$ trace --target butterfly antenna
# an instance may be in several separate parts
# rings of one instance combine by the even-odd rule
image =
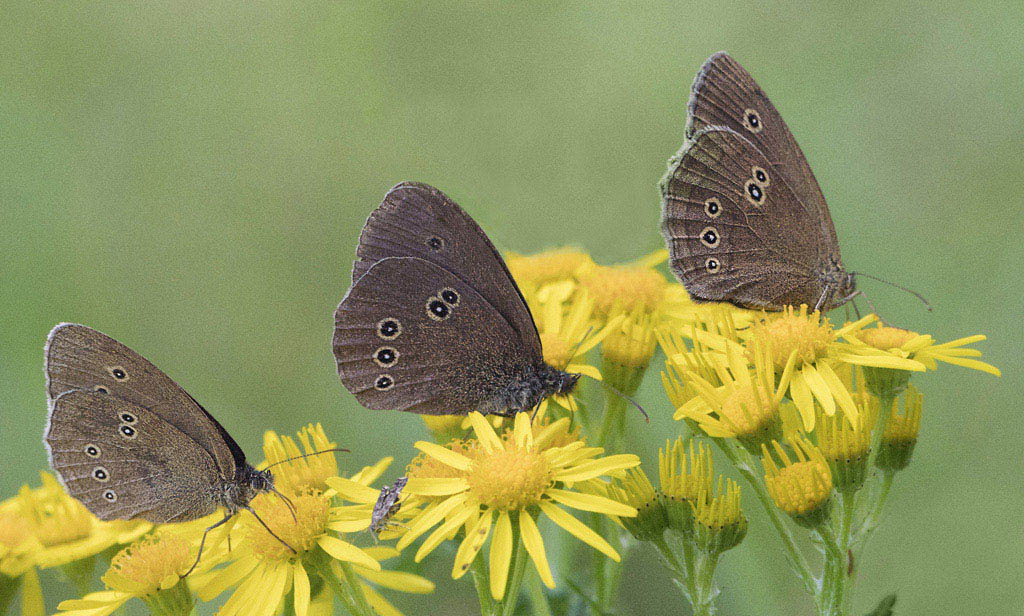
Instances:
[[[271,487],[270,490],[283,500],[286,504],[293,518],[293,521],[297,523],[296,510],[293,503],[289,498],[279,491],[274,487]]]
[[[297,551],[275,533],[270,528],[258,515],[251,507],[247,506],[244,509],[251,513],[269,534],[294,553],[297,554]]]
[[[640,404],[614,387],[589,375],[582,375],[586,376],[616,395],[628,402],[639,410],[648,424],[650,421],[648,415]]]
[[[284,459],[270,465],[262,470],[267,470],[275,466],[292,461],[326,453],[335,452],[350,452],[350,450],[343,448],[332,448],[323,450],[304,454]]]
[[[583,343],[593,330],[595,326],[590,326],[584,334],[574,346],[565,363],[559,370],[565,371],[572,359],[576,354]]]
[[[884,283],[908,293],[919,299],[925,306],[929,312],[933,311],[932,306],[924,296],[917,292],[892,282],[872,275],[859,272],[851,272],[851,275],[856,276],[861,276]]]

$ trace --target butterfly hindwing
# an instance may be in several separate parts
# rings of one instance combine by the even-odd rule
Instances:
[[[443,192],[427,184],[403,182],[390,189],[379,207],[371,213],[362,231],[353,268],[353,284],[377,262],[387,257],[416,257],[432,263],[452,273],[476,291],[506,320],[524,347],[538,357],[541,351],[539,336],[530,311],[503,260],[488,238],[473,219]]]
[[[816,218],[804,209],[785,179],[778,177],[765,154],[741,134],[727,127],[707,127],[694,134],[674,161],[663,187],[662,229],[668,243],[673,270],[695,299],[707,301],[728,301],[750,308],[775,307],[803,297],[818,297],[822,285],[815,274],[815,265],[823,259],[825,248]]]
[[[44,367],[47,378],[47,396],[51,405],[63,393],[74,390],[104,392],[151,410],[202,447],[214,458],[224,478],[231,479],[245,463],[245,455],[219,423],[188,393],[157,367],[127,346],[96,330],[82,325],[64,323],[55,327],[48,336],[44,354]]]
[[[102,520],[141,518],[156,523],[192,520],[212,513],[216,508],[214,489],[221,479],[214,460],[204,448],[151,410],[108,393],[73,390],[60,394],[52,404],[44,437],[51,465],[71,494]]]
[[[430,414],[446,414],[479,410],[483,412],[499,410],[501,390],[531,361],[531,355],[524,350],[519,337],[494,306],[466,282],[436,264],[414,257],[389,257],[376,262],[354,284],[336,310],[333,349],[342,383],[368,409],[393,409]]]

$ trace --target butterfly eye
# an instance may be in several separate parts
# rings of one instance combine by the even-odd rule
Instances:
[[[112,502],[116,502],[117,498],[116,493],[111,490],[108,490],[104,492],[103,496],[107,501]]]
[[[394,380],[390,376],[386,375],[380,375],[376,380],[373,387],[379,391],[385,391],[391,388],[394,384]]]
[[[431,296],[428,300],[426,307],[426,314],[432,319],[436,321],[441,321],[447,319],[450,315],[450,307],[443,301],[435,296]]]
[[[108,372],[117,380],[126,380],[128,376],[126,372],[122,367],[118,366],[112,366],[107,368]]]
[[[439,251],[444,248],[445,244],[444,240],[442,238],[435,236],[429,238],[426,242],[428,247],[435,251]]]
[[[760,207],[764,200],[764,191],[761,185],[752,179],[746,182],[745,189],[748,201],[758,207]]]
[[[705,200],[704,210],[707,216],[711,218],[717,218],[721,213],[721,204],[718,198],[713,197]]]
[[[99,467],[94,468],[92,472],[93,477],[98,481],[103,482],[109,481],[109,475],[106,469],[101,466],[97,466]]]
[[[91,443],[86,446],[84,450],[87,456],[93,458],[97,458],[101,456],[101,451],[99,447]]]
[[[400,335],[402,330],[400,322],[394,318],[385,318],[377,323],[377,333],[380,338],[387,340],[395,339]]]
[[[458,306],[460,302],[460,296],[453,288],[445,288],[440,292],[439,297],[446,303],[452,307]]]
[[[706,227],[701,231],[700,240],[705,246],[712,248],[716,247],[720,242],[720,237],[717,231],[714,227]]]
[[[760,133],[763,129],[763,125],[759,113],[753,109],[745,109],[743,119],[743,126],[753,133]]]
[[[130,440],[135,438],[138,432],[132,427],[126,424],[119,425],[119,432],[126,438]]]
[[[756,166],[752,168],[752,174],[754,178],[758,183],[764,187],[766,187],[770,185],[769,177],[766,171],[760,167]]]
[[[718,260],[714,258],[708,258],[705,263],[706,269],[709,273],[714,273],[720,270],[720,264]]]
[[[374,360],[379,366],[384,367],[390,366],[396,362],[399,356],[399,352],[393,347],[380,347],[374,352],[373,357]]]

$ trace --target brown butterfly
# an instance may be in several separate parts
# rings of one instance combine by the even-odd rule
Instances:
[[[669,250],[673,272],[696,301],[726,301],[745,308],[781,310],[788,305],[804,304],[827,311],[857,297],[854,275],[843,266],[837,237],[825,198],[797,142],[769,99],[745,69],[723,51],[710,57],[695,78],[689,100],[684,146],[669,162],[669,171],[661,181],[662,205],[662,229]]]

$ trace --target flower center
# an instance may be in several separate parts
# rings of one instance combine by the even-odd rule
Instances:
[[[907,342],[917,336],[916,333],[906,330],[885,326],[875,328],[865,329],[857,333],[857,337],[863,342],[868,345],[881,350],[887,350],[901,347]]]
[[[619,266],[615,267],[597,266],[588,271],[582,278],[581,283],[590,293],[594,300],[596,309],[607,314],[613,307],[617,306],[628,312],[639,306],[646,310],[651,310],[660,304],[668,284],[664,277],[653,269],[642,267]]]
[[[294,518],[286,502],[275,494],[261,494],[252,501],[253,508],[263,521],[287,546],[267,532],[259,522],[250,516],[246,516],[244,524],[249,538],[253,543],[255,553],[259,558],[276,559],[289,559],[295,556],[288,546],[301,553],[312,548],[320,537],[326,532],[329,514],[329,501],[316,492],[293,496]]]
[[[476,457],[467,477],[471,493],[477,497],[481,503],[488,507],[505,510],[514,510],[538,503],[551,482],[551,471],[547,460],[540,452],[514,447],[490,453],[481,450]]]
[[[755,433],[768,423],[772,421],[778,412],[778,408],[771,403],[771,399],[762,385],[753,385],[749,387],[738,387],[728,394],[722,404],[720,413],[723,419],[727,420],[739,436],[748,435]]]
[[[831,473],[827,465],[817,460],[807,460],[782,468],[777,475],[766,477],[766,485],[773,499],[787,514],[795,516],[804,514],[820,506],[829,498],[832,488]]]
[[[540,335],[545,362],[553,366],[566,366],[572,358],[572,354],[574,350],[572,346],[560,337],[557,333],[551,332],[545,332]]]
[[[152,535],[120,551],[112,560],[110,571],[102,577],[105,584],[113,590],[145,595],[158,591],[162,583],[169,576],[178,576],[185,572],[194,563],[194,558],[186,541],[179,535]]]
[[[775,366],[780,369],[785,366],[791,354],[795,351],[797,356],[797,366],[813,362],[826,354],[827,349],[833,338],[831,326],[827,320],[819,321],[817,315],[797,315],[790,309],[786,314],[768,323],[760,325],[757,331],[763,341],[768,343]]]

